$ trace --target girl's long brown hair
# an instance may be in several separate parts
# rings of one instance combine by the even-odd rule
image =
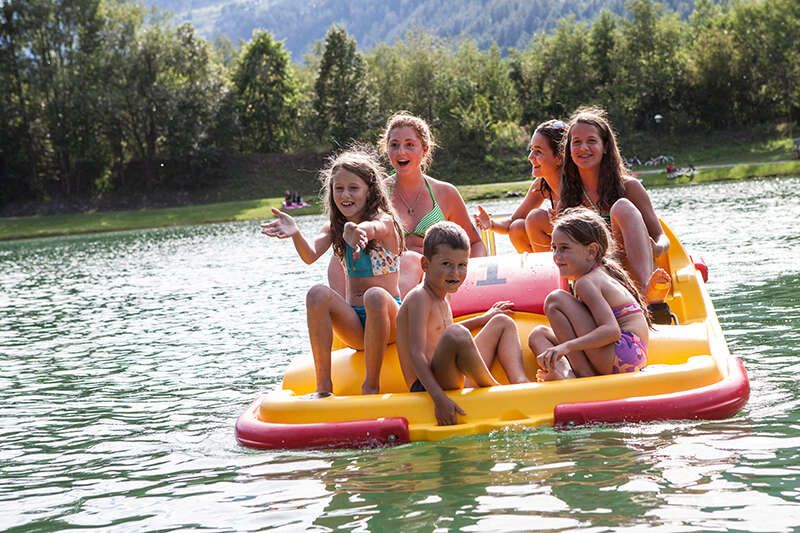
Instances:
[[[557,229],[562,231],[575,241],[585,246],[595,242],[599,248],[596,260],[598,264],[604,267],[607,273],[629,291],[644,313],[648,326],[652,325],[646,301],[628,273],[612,256],[615,243],[603,219],[594,211],[584,207],[577,207],[564,210],[554,224],[553,231]]]
[[[532,137],[540,133],[548,139],[548,143],[553,153],[557,157],[561,157],[563,163],[563,155],[560,151],[563,149],[562,142],[568,125],[562,121],[557,119],[553,119],[544,122],[538,125],[533,133]],[[544,197],[549,198],[555,209],[558,199],[553,198],[553,192],[545,179],[539,178],[538,190]]]
[[[599,197],[598,208],[605,212],[609,211],[612,205],[625,194],[624,179],[629,176],[628,170],[625,166],[617,144],[614,132],[603,109],[596,107],[583,107],[576,110],[570,118],[568,130],[563,141],[563,162],[561,182],[560,210],[583,205],[584,201],[584,191],[578,168],[571,155],[572,132],[576,124],[582,123],[594,126],[598,131],[604,147],[604,153],[600,164]]]
[[[373,150],[365,146],[355,145],[345,151],[330,157],[327,166],[320,171],[320,179],[322,183],[322,196],[324,211],[330,221],[332,249],[337,257],[344,258],[345,248],[345,242],[343,238],[343,228],[347,220],[336,206],[333,196],[332,178],[335,173],[341,169],[347,170],[362,179],[368,187],[367,197],[364,209],[361,215],[361,220],[376,220],[382,211],[392,217],[400,252],[405,249],[404,235],[394,210],[391,204],[385,184],[386,174],[378,161],[378,157]],[[375,244],[374,240],[368,243],[367,250],[373,249]]]

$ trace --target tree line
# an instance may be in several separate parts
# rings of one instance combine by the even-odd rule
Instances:
[[[236,47],[224,39],[204,40],[188,22],[177,26],[135,4],[106,0],[6,0],[0,8],[0,204],[20,200],[91,195],[106,191],[134,193],[208,186],[225,179],[224,160],[231,154],[305,152],[323,153],[354,140],[374,141],[389,114],[404,108],[430,121],[448,157],[481,163],[522,151],[533,124],[549,118],[564,118],[579,105],[594,104],[606,107],[619,131],[651,131],[656,113],[668,118],[660,127],[676,132],[692,129],[721,129],[778,121],[797,121],[800,111],[800,56],[795,41],[800,32],[800,4],[794,0],[739,0],[724,6],[699,0],[687,20],[649,0],[629,0],[625,18],[604,10],[591,24],[563,18],[552,32],[538,34],[524,47],[503,54],[496,44],[483,50],[471,40],[447,41],[425,33],[409,34],[395,45],[380,44],[363,53],[345,29],[334,25],[300,64],[293,63],[282,42],[266,31],[254,31],[252,38]]]

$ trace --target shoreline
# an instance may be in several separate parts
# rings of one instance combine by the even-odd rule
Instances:
[[[278,197],[161,208],[0,218],[0,241],[20,240],[62,236],[215,223],[273,218],[269,209],[282,206],[283,197]],[[690,183],[694,184],[766,177],[784,177],[800,175],[800,159],[791,161],[742,163],[726,165],[698,165],[696,175],[691,181],[687,178],[667,179],[664,169],[641,169],[636,171],[647,188]],[[516,193],[525,194],[531,180],[518,181],[472,185],[456,185],[466,202],[507,197]],[[310,206],[293,211],[293,215],[319,214],[322,209],[316,199]]]

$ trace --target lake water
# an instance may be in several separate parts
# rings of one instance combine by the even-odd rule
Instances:
[[[796,383],[800,365],[800,229],[800,177],[665,188],[650,191],[655,206],[690,250],[710,265],[709,289],[732,353],[744,359],[752,385],[751,402],[737,415],[725,421],[678,421],[557,431],[545,428],[382,449],[346,451],[258,451],[239,447],[233,433],[235,419],[259,392],[278,387],[289,360],[308,352],[303,296],[309,286],[324,279],[325,261],[308,268],[300,262],[289,242],[266,239],[252,222],[0,243],[0,529],[39,531],[98,528],[105,531],[237,530],[330,531],[474,531],[590,529],[684,531],[711,530],[787,531],[800,529],[800,394]],[[486,203],[492,210],[510,212],[518,199]],[[306,233],[320,227],[320,217],[304,217],[299,222]]]

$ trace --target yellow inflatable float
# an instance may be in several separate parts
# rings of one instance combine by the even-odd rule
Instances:
[[[748,401],[749,383],[741,360],[731,357],[704,284],[705,266],[692,260],[670,229],[663,225],[671,241],[668,257],[661,263],[671,274],[674,284],[667,300],[679,323],[654,326],[648,352],[648,366],[641,372],[548,382],[465,389],[448,393],[465,412],[454,426],[437,426],[432,402],[427,393],[410,393],[403,379],[394,345],[387,348],[381,373],[381,395],[360,396],[364,372],[363,352],[346,347],[334,352],[332,364],[334,395],[326,398],[307,398],[315,389],[313,360],[310,353],[294,361],[286,371],[281,389],[259,396],[236,421],[236,437],[241,444],[258,448],[352,447],[438,440],[488,432],[504,428],[546,425],[566,426],[591,423],[634,422],[669,419],[720,419],[733,415]],[[535,357],[527,347],[527,337],[534,326],[547,322],[542,313],[544,297],[561,284],[549,253],[492,256],[470,260],[468,279],[451,300],[455,317],[466,318],[489,307],[495,300],[513,300],[527,375],[533,379],[537,370]],[[501,368],[491,369],[499,381],[506,383]]]

